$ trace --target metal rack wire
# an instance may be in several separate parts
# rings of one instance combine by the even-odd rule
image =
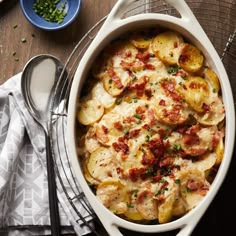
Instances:
[[[91,229],[94,235],[106,235],[100,232],[101,227],[91,227],[91,219],[96,225],[100,225],[99,221],[94,212],[86,200],[84,195],[79,186],[79,184],[74,175],[70,163],[70,159],[67,148],[66,139],[67,104],[70,92],[70,86],[79,63],[84,54],[96,35],[106,18],[105,16],[91,28],[78,43],[72,52],[67,61],[54,94],[54,100],[59,99],[62,104],[58,107],[53,107],[51,119],[51,129],[50,136],[55,137],[52,142],[52,146],[54,151],[54,160],[56,164],[56,171],[58,178],[58,184],[60,191],[64,193],[68,201],[69,205],[77,219],[78,224],[84,224]],[[236,71],[236,0],[210,0],[206,1],[196,0],[186,0],[188,4],[215,47],[223,62],[231,82]],[[123,13],[123,18],[142,13],[161,13],[179,17],[179,13],[163,0],[137,0]],[[82,205],[87,217],[83,216],[78,208],[78,204]],[[235,90],[232,94],[236,94]]]

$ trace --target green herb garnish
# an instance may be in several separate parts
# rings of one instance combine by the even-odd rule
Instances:
[[[44,19],[49,22],[54,22],[59,24],[63,22],[66,15],[67,14],[65,10],[66,5],[67,1],[66,0],[60,4],[60,0],[36,0],[34,4],[33,5],[33,9],[36,14],[40,16]]]

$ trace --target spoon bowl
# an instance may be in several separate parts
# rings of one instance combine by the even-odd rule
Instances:
[[[34,57],[28,61],[23,70],[21,83],[22,93],[24,99],[27,107],[31,114],[37,122],[45,128],[45,124],[48,122],[50,115],[50,111],[52,103],[52,98],[53,92],[57,83],[57,81],[64,67],[64,65],[55,57],[51,55],[47,54],[42,54]]]
[[[48,182],[49,206],[51,225],[51,229],[52,235],[56,236],[60,236],[60,225],[58,205],[57,195],[56,188],[56,182],[54,168],[54,163],[51,150],[51,145],[49,131],[50,120],[50,116],[52,108],[54,91],[64,67],[64,65],[55,57],[51,55],[47,54],[43,54],[34,57],[26,64],[23,70],[21,80],[21,88],[23,97],[27,108],[29,112],[37,123],[43,130],[45,135],[46,155]]]

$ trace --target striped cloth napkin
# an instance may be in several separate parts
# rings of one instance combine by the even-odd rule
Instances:
[[[0,235],[2,235],[3,229],[7,229],[9,235],[44,235],[50,233],[50,224],[46,167],[45,139],[43,131],[36,123],[30,115],[25,107],[20,87],[21,73],[19,73],[0,86]],[[74,232],[78,235],[85,235],[89,233],[93,223],[91,215],[81,204],[80,202],[75,199],[74,204],[83,217],[89,222],[89,227],[84,225],[78,220],[78,216],[73,209],[60,185],[58,179],[57,181],[60,218],[63,231],[67,233]],[[66,186],[68,194],[70,194],[71,186]],[[64,160],[63,168],[68,165],[67,160]],[[58,165],[59,170],[63,167]]]

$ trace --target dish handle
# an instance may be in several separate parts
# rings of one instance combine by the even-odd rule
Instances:
[[[190,222],[180,228],[180,230],[176,236],[190,236],[195,227],[197,223],[198,222]],[[110,225],[109,223],[104,225],[106,229],[109,234],[109,235],[116,236],[124,236],[120,231],[118,227],[115,223],[113,225],[110,221]],[[166,232],[170,231],[172,230],[168,230]]]
[[[193,30],[197,33],[199,34],[200,33],[206,35],[204,31],[195,16],[192,11],[188,5],[185,1],[186,0],[165,0],[166,4],[167,3],[174,8],[180,13],[181,17],[179,20],[181,20],[183,24],[188,25],[194,25],[194,29],[190,28]],[[129,5],[139,1],[141,0],[118,0],[107,17],[107,18],[104,24],[101,29],[106,27],[107,25],[110,29],[112,24],[115,24],[121,20]],[[146,1],[148,5],[148,0],[143,0]],[[141,4],[144,5],[146,4]]]

